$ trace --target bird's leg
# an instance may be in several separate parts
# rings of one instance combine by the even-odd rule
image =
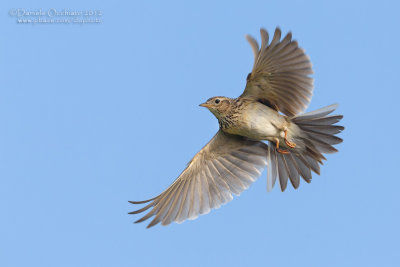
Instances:
[[[289,146],[291,148],[295,148],[296,146],[296,144],[287,140],[287,129],[285,129],[284,132],[284,140],[287,146]]]
[[[282,154],[288,154],[291,153],[287,150],[284,150],[279,148],[279,139],[277,138],[275,138],[276,146],[276,151]]]

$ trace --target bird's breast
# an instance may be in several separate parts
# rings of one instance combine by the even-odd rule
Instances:
[[[239,111],[234,115],[234,119],[232,120],[228,118],[224,121],[220,121],[221,129],[228,133],[233,134],[244,136],[256,140],[275,140],[272,138],[279,136],[281,127],[286,123],[285,117],[281,115],[274,110],[258,102],[253,102],[246,105]]]

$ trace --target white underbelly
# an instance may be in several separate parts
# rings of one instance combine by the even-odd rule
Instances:
[[[245,116],[245,121],[247,121],[247,125],[245,126],[246,136],[253,139],[260,140],[274,140],[274,138],[279,136],[282,128],[286,122],[284,117],[268,107],[260,103],[254,103],[254,106],[246,110],[244,114]]]

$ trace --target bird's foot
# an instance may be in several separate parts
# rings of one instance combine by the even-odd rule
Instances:
[[[296,144],[291,142],[286,139],[285,140],[286,145],[290,147],[291,148],[295,148],[296,146]]]
[[[287,130],[284,131],[285,136],[284,134],[284,140],[287,146],[289,146],[291,148],[295,148],[296,146],[296,144],[287,140]]]
[[[289,154],[291,153],[287,150],[282,149],[278,148],[276,148],[276,150],[278,153],[285,154]]]
[[[288,154],[291,153],[287,150],[281,149],[279,147],[279,139],[277,138],[275,139],[276,143],[276,151],[279,153],[284,154]]]

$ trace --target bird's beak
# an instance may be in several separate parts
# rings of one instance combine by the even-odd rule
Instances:
[[[212,106],[211,105],[207,103],[203,103],[199,105],[199,106],[208,108]]]

